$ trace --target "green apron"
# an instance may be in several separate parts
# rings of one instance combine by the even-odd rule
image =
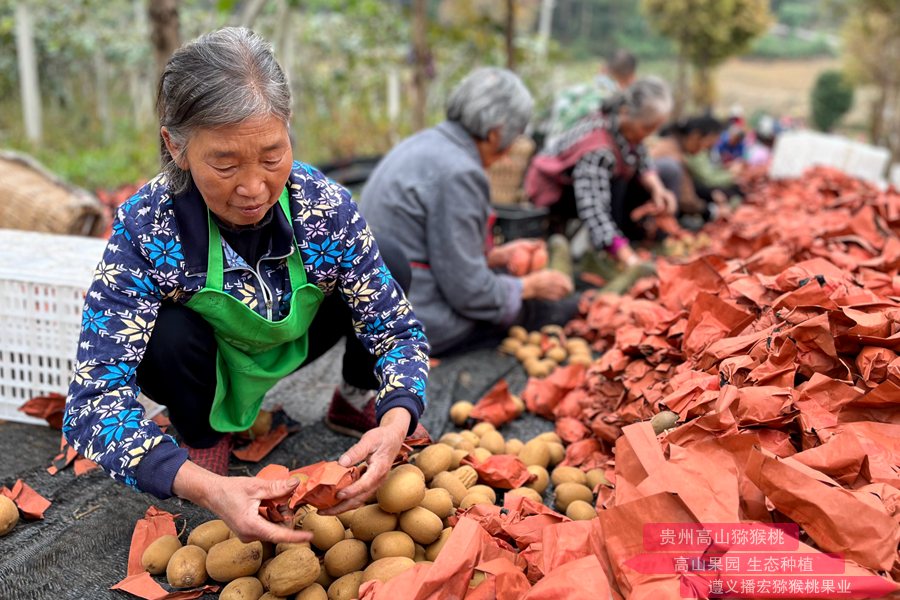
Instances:
[[[217,381],[215,395],[209,419],[213,429],[222,432],[244,431],[253,424],[265,395],[279,380],[296,370],[304,362],[308,352],[308,329],[324,297],[320,289],[307,281],[299,249],[294,241],[293,252],[287,259],[291,289],[290,312],[281,321],[273,322],[259,314],[236,298],[223,291],[223,251],[219,229],[208,213],[209,241],[206,285],[187,302],[186,306],[199,314],[213,327],[217,344]],[[285,188],[279,199],[279,205],[291,223],[288,194]]]

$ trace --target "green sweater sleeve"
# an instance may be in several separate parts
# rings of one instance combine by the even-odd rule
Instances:
[[[734,184],[734,179],[731,173],[727,170],[713,163],[708,153],[702,152],[694,155],[684,154],[684,163],[692,178],[699,183],[709,188],[727,187]]]

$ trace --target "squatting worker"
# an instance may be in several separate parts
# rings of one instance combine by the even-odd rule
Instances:
[[[75,449],[120,481],[161,498],[176,494],[216,513],[242,538],[300,542],[309,536],[265,521],[256,511],[261,499],[286,495],[297,483],[292,480],[268,482],[249,477],[226,477],[231,433],[246,430],[254,421],[265,393],[280,379],[322,353],[352,328],[364,348],[354,368],[377,387],[377,424],[340,458],[344,466],[368,460],[367,474],[344,491],[335,513],[361,504],[387,472],[406,435],[413,430],[424,408],[428,347],[420,325],[348,192],[305,164],[293,162],[288,126],[291,115],[291,93],[269,43],[245,28],[225,28],[200,38],[174,53],[161,77],[158,98],[163,170],[118,210],[110,239],[87,296],[75,374],[67,401],[63,433]],[[170,419],[187,446],[180,447],[145,416],[136,399],[139,391],[169,408]]]
[[[643,141],[660,127],[668,117],[672,107],[672,97],[667,84],[656,77],[644,77],[604,102],[600,110],[579,121],[567,131],[554,139],[544,151],[533,159],[526,176],[526,192],[536,205],[550,207],[551,213],[564,219],[578,218],[586,225],[594,249],[608,251],[614,258],[630,266],[640,261],[630,244],[647,236],[642,224],[633,222],[630,217],[632,210],[648,201],[654,202],[661,209],[673,213],[678,209],[675,195],[664,186],[658,175],[652,168]]]
[[[533,99],[521,80],[511,71],[495,68],[479,68],[470,73],[448,96],[445,122],[413,135],[391,150],[375,169],[364,188],[360,208],[376,235],[394,238],[402,247],[413,268],[410,298],[424,327],[435,356],[501,341],[510,325],[520,324],[532,330],[549,323],[565,323],[577,310],[571,278],[553,270],[540,270],[519,278],[503,272],[518,244],[534,244],[535,240],[520,240],[492,248],[490,190],[485,169],[505,155],[514,139],[522,134],[532,115]]]

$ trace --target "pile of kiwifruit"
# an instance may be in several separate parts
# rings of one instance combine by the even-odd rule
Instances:
[[[320,515],[313,506],[301,506],[294,515],[293,526],[314,534],[311,543],[278,544],[256,541],[243,544],[222,520],[212,520],[193,528],[183,545],[178,536],[169,535],[158,538],[143,552],[142,565],[151,575],[165,575],[172,588],[198,587],[210,580],[226,584],[220,595],[221,600],[275,600],[292,597],[298,600],[349,600],[357,597],[361,584],[370,580],[387,581],[419,563],[431,564],[443,549],[452,531],[449,519],[458,510],[481,504],[498,504],[498,490],[480,483],[476,470],[460,461],[469,455],[477,462],[498,454],[516,455],[536,478],[523,487],[505,491],[509,495],[522,495],[541,503],[550,481],[555,485],[554,507],[574,520],[596,518],[593,489],[608,482],[600,468],[585,473],[574,467],[558,466],[566,454],[560,439],[554,432],[543,433],[526,442],[506,438],[490,423],[484,422],[464,431],[447,433],[437,442],[410,456],[410,463],[393,468],[368,504],[336,516]]]
[[[439,446],[447,446],[452,449],[449,470],[461,480],[465,489],[449,478],[448,490],[460,508],[467,508],[476,504],[497,502],[496,492],[488,486],[476,484],[478,475],[473,468],[465,465],[458,467],[460,459],[470,455],[476,462],[482,462],[491,456],[504,454],[518,457],[535,478],[524,486],[506,491],[505,495],[524,496],[538,502],[543,502],[543,495],[551,481],[554,486],[553,506],[573,520],[584,520],[596,517],[594,489],[600,484],[610,485],[602,469],[595,469],[585,472],[578,468],[558,465],[566,457],[562,441],[555,432],[544,432],[525,442],[516,438],[507,439],[489,422],[482,422],[473,426],[471,430],[447,433],[439,439],[439,443],[422,451],[419,456],[429,453],[448,453]],[[443,478],[438,483],[444,483]]]
[[[566,336],[562,327],[549,324],[538,331],[529,332],[521,326],[513,326],[509,331],[509,337],[503,340],[500,346],[502,352],[515,356],[522,364],[529,376],[541,378],[547,376],[559,365],[564,363],[590,365],[593,361],[590,345],[582,338]]]

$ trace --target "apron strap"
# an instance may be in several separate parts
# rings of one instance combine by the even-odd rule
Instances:
[[[207,269],[207,279],[205,287],[219,291],[223,291],[224,269],[224,250],[219,229],[212,217],[212,213],[207,208],[209,239]],[[303,267],[299,249],[294,235],[292,235],[293,243],[293,254],[287,258],[290,280],[292,286],[304,285],[307,281],[305,271]],[[286,186],[279,197],[279,205],[284,213],[293,232],[289,203],[289,196]]]

